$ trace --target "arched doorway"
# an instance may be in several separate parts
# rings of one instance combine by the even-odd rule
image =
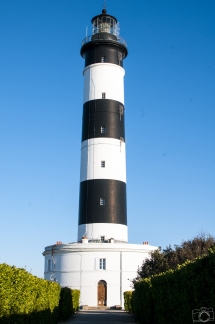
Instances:
[[[98,283],[98,306],[105,306],[108,304],[106,303],[107,297],[107,285],[106,281],[102,280],[101,279]]]

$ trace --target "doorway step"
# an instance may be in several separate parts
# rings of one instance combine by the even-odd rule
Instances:
[[[109,309],[115,310],[113,309],[118,310],[122,310],[122,307],[120,305],[110,306],[112,307],[108,306],[92,306],[84,305],[80,308],[83,310],[111,310]]]

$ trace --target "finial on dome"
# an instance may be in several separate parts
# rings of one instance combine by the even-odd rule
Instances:
[[[103,7],[102,14],[106,14],[107,12],[107,7],[106,0],[104,0],[103,5]]]

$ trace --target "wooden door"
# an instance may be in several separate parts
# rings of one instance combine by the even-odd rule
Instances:
[[[106,306],[107,289],[107,285],[106,281],[102,280],[101,279],[98,283],[98,306]]]

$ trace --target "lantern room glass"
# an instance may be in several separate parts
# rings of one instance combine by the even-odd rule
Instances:
[[[107,15],[103,16],[99,16],[95,17],[93,21],[92,20],[93,30],[93,35],[99,33],[109,33],[115,35],[117,35],[117,24],[116,20],[112,17]]]

